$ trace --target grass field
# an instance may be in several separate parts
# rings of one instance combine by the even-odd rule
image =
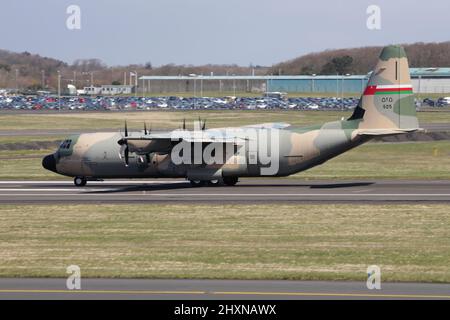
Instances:
[[[188,127],[192,127],[194,122],[200,117],[207,120],[208,127],[236,126],[268,122],[287,122],[297,125],[307,125],[336,120],[349,116],[348,112],[336,112],[262,111],[243,110],[239,111],[227,110],[221,111],[156,111],[122,112],[58,113],[36,114],[25,113],[21,114],[6,114],[0,116],[0,130],[39,130],[52,129],[83,130],[94,131],[98,129],[106,129],[123,130],[124,120],[128,121],[130,129],[142,130],[144,120],[154,128],[180,128],[185,117]]]
[[[347,152],[319,166],[292,176],[292,178],[307,179],[450,179],[450,141],[435,141],[429,142],[387,143],[369,143]],[[43,156],[55,151],[48,148],[48,150],[16,150],[0,151],[0,179],[32,179],[38,180],[68,179],[45,170],[41,166],[41,161]]]
[[[328,162],[322,165],[300,173],[291,176],[292,178],[315,179],[450,179],[450,141],[435,141],[431,142],[384,143],[369,143],[347,152]]]
[[[124,120],[128,121],[131,129],[142,130],[144,121],[156,129],[180,128],[185,117],[188,127],[192,128],[193,122],[200,117],[207,120],[207,127],[214,127],[237,126],[268,122],[285,122],[295,125],[307,125],[316,124],[348,118],[352,112],[346,111],[294,111],[290,110],[280,111],[267,110],[263,111],[259,110],[226,110],[220,111],[216,110],[188,111],[149,111],[127,112],[85,112],[63,113],[28,113],[6,114],[0,115],[0,130],[39,130],[54,129],[77,130],[95,131],[99,129],[108,129],[119,130],[123,129]],[[441,123],[450,122],[450,113],[448,109],[419,112],[418,117],[421,123]]]
[[[193,121],[198,119],[198,115],[207,120],[207,127],[224,127],[276,121],[291,123],[295,125],[310,125],[339,119],[350,116],[348,112],[330,111],[270,111],[175,111],[127,112],[123,113],[111,112],[84,113],[20,114],[4,114],[0,116],[0,130],[16,131],[37,129],[42,130],[49,129],[95,131],[99,129],[112,128],[117,131],[123,129],[123,120],[127,119],[130,130],[142,129],[144,120],[154,128],[176,128],[181,126],[182,120],[186,118],[188,126],[192,126]],[[413,179],[431,178],[442,179],[450,179],[450,143],[446,141],[436,141],[438,142],[389,144],[370,143],[342,155],[321,166],[293,176],[297,178],[312,179],[394,178]],[[44,155],[55,151],[47,146],[42,150],[27,150],[26,145],[33,145],[40,142],[53,142],[64,138],[63,133],[56,135],[31,136],[26,134],[19,136],[0,136],[0,179],[62,179],[62,177],[44,170],[41,166],[41,160]],[[426,123],[450,122],[450,112],[440,111],[419,112],[420,121]],[[5,144],[25,144],[16,150],[1,150]]]
[[[66,277],[65,268],[74,263],[81,267],[82,276],[91,277],[201,278],[365,280],[367,266],[374,264],[381,266],[383,281],[417,281],[450,282],[450,205],[278,205],[247,206],[185,205],[96,205],[94,210],[87,205],[0,206],[0,277]]]

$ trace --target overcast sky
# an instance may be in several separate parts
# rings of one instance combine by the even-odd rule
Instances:
[[[185,64],[227,63],[269,65],[307,53],[328,49],[397,43],[444,41],[450,40],[450,24],[448,19],[450,8],[449,0],[309,0],[86,0],[3,0],[0,9],[0,48],[19,52],[26,51],[60,59],[70,63],[77,58],[98,58],[110,65],[119,65],[151,61],[154,66],[168,63]],[[381,8],[381,30],[368,30],[366,26],[366,8],[374,3]],[[66,26],[67,15],[66,10],[71,3],[81,7],[81,30],[69,30]]]

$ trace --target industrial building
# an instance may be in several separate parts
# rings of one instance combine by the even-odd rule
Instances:
[[[96,86],[92,86],[84,87],[84,94],[93,95],[109,95],[126,94],[130,94],[134,92],[134,86],[128,85],[103,85],[99,87]]]
[[[190,92],[196,95],[202,96],[204,91],[227,92],[227,93],[238,92],[266,92],[273,91],[293,93],[323,93],[340,95],[343,93],[361,93],[364,89],[368,80],[368,75],[348,75],[301,75],[295,76],[289,75],[251,76],[234,75],[228,76],[216,76],[212,75],[206,76],[201,75],[179,76],[141,76],[139,79],[139,92],[144,93],[185,92]],[[410,72],[415,93],[450,93],[450,68],[411,68]]]

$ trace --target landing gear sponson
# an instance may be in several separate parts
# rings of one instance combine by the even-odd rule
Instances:
[[[207,185],[212,186],[219,186],[221,181],[218,179],[214,179],[216,180],[207,180],[209,181],[203,180],[190,180],[191,185],[194,187],[198,187]],[[238,181],[238,177],[223,177],[222,180],[223,183],[228,186],[235,186]]]
[[[214,179],[216,180],[207,180],[209,181],[201,180],[190,180],[191,185],[194,187],[198,187],[207,185],[212,186],[219,186],[221,181],[218,179]],[[225,185],[230,186],[235,186],[238,181],[238,177],[223,177],[222,180]],[[87,182],[87,178],[78,176],[74,178],[74,185],[78,187],[86,186]]]

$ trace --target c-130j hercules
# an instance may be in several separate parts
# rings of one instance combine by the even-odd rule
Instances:
[[[187,130],[183,122],[183,128],[172,131],[151,133],[145,127],[144,131],[129,133],[125,123],[125,132],[89,133],[71,136],[64,140],[56,152],[45,157],[42,163],[44,168],[62,175],[74,177],[75,186],[84,186],[88,180],[98,180],[114,178],[184,178],[191,181],[193,186],[220,184],[235,185],[240,177],[277,176],[287,176],[311,168],[364,143],[376,137],[403,134],[419,130],[409,72],[408,62],[404,49],[399,46],[387,46],[382,51],[359,102],[349,119],[296,129],[285,123],[270,123],[232,128],[206,129],[204,122],[192,131]]]

